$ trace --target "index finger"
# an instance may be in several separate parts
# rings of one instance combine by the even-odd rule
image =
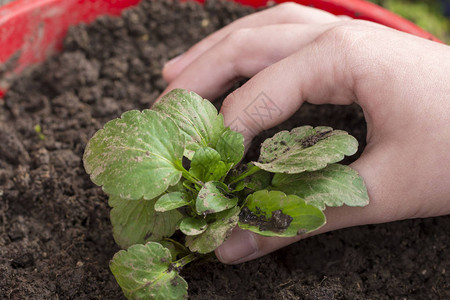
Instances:
[[[205,38],[192,47],[185,53],[168,62],[164,67],[163,74],[164,79],[168,82],[172,81],[189,65],[208,50],[231,33],[239,29],[260,27],[262,26],[278,24],[313,24],[335,22],[339,20],[339,18],[327,12],[298,4],[292,3],[283,3],[276,6],[244,17],[235,21]]]

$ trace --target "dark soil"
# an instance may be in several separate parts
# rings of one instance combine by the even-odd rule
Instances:
[[[122,18],[101,18],[92,25],[72,28],[65,42],[65,52],[48,61],[28,76],[17,81],[0,105],[0,299],[124,299],[108,267],[109,260],[119,249],[113,242],[106,198],[100,189],[91,183],[82,166],[81,156],[87,141],[105,122],[120,115],[124,110],[148,108],[165,86],[160,69],[168,59],[180,53],[202,37],[251,10],[210,1],[204,8],[193,3],[171,4],[161,1],[145,1],[141,7],[125,12]],[[258,260],[235,266],[228,266],[215,262],[197,263],[182,271],[189,283],[190,299],[450,299],[450,257],[448,249],[450,242],[450,216],[347,229],[310,238]],[[281,128],[288,129],[302,124],[325,125],[349,131],[364,143],[365,125],[362,113],[357,107],[305,106],[290,121],[265,134],[269,136]],[[35,125],[41,125],[43,137],[36,130]]]
[[[245,224],[253,226],[257,226],[260,231],[270,231],[283,233],[281,232],[288,228],[293,219],[291,216],[282,213],[282,210],[276,210],[272,212],[272,216],[268,219],[258,206],[256,209],[256,213],[252,212],[251,210],[246,207],[244,207],[239,215],[239,222]]]

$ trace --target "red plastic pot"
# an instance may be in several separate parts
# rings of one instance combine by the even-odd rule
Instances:
[[[17,0],[0,8],[0,99],[4,93],[11,79],[29,65],[42,61],[47,57],[61,48],[61,41],[69,26],[84,22],[90,22],[100,15],[105,14],[118,15],[125,8],[138,4],[139,0]],[[337,15],[347,15],[354,18],[372,21],[422,37],[439,42],[437,38],[410,22],[374,4],[361,0],[298,0],[294,2],[319,8]],[[264,6],[269,0],[233,0],[246,5],[257,7]],[[278,4],[286,0],[276,0]],[[205,0],[194,0],[200,2]]]

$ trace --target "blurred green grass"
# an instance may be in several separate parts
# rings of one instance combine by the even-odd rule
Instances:
[[[413,22],[427,31],[431,33],[444,42],[450,45],[450,19],[444,16],[444,10],[442,2],[437,0],[369,0]]]

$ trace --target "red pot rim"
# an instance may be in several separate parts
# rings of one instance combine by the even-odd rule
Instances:
[[[20,73],[25,67],[44,60],[51,54],[61,49],[61,42],[69,27],[83,22],[89,23],[99,16],[105,14],[118,15],[125,8],[138,4],[140,0],[46,0],[17,0],[0,8],[0,58],[0,99],[14,75]],[[336,15],[346,15],[354,18],[372,21],[412,34],[435,41],[440,42],[437,38],[411,22],[404,19],[395,14],[372,3],[361,0],[296,0],[295,2],[325,10]],[[232,0],[245,5],[260,7],[266,5],[269,0]],[[286,0],[275,0],[276,3],[286,2]],[[205,0],[194,0],[202,3]]]

